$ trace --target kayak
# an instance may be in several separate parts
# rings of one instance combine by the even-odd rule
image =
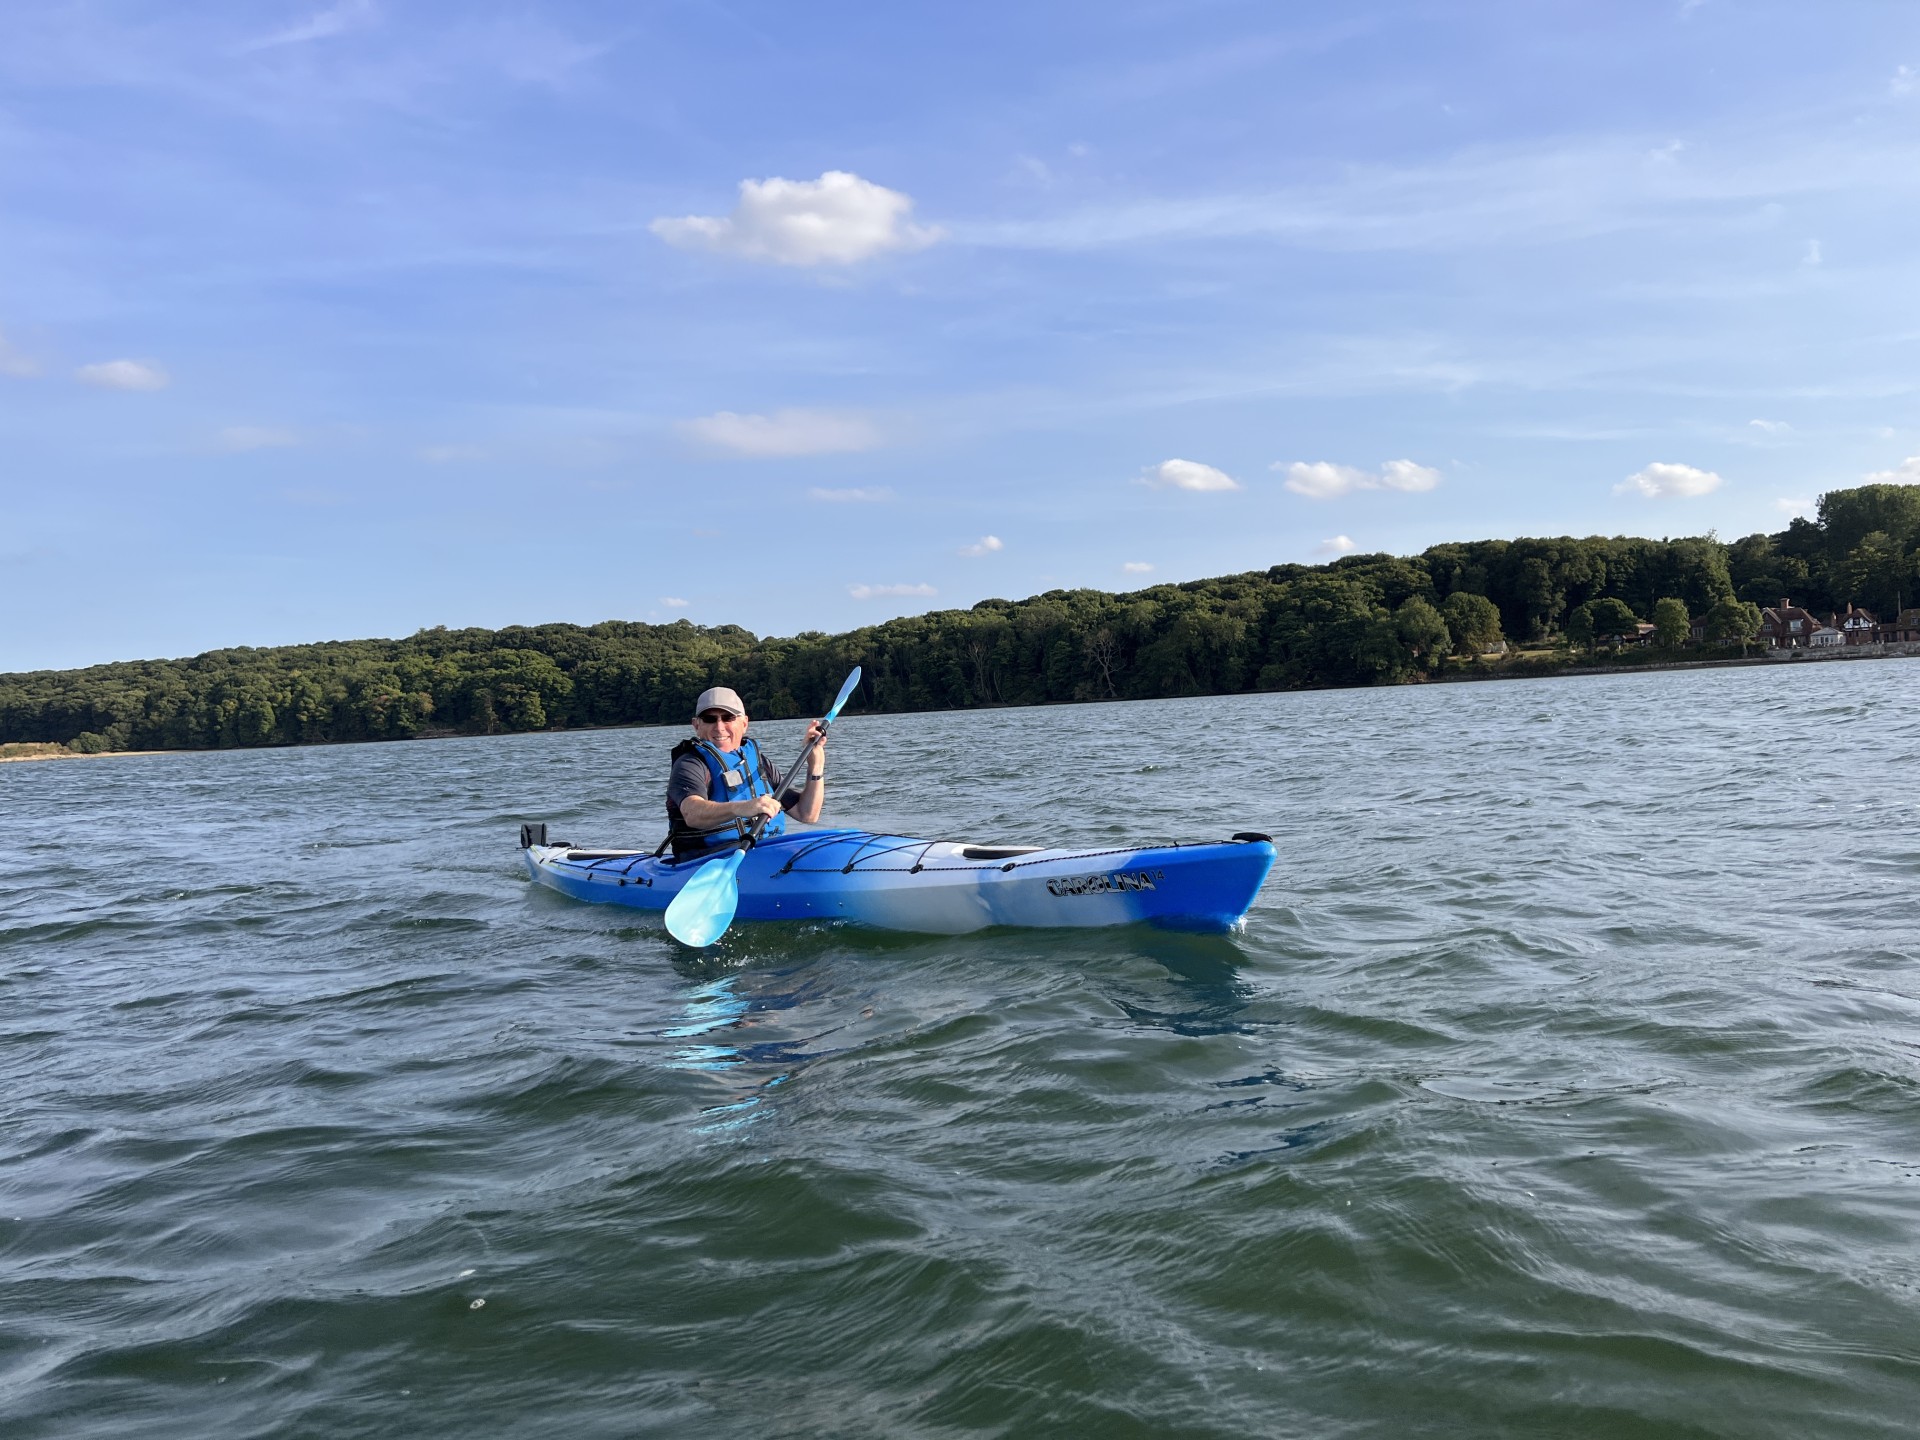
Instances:
[[[1172,930],[1216,932],[1232,929],[1248,911],[1276,856],[1270,837],[1245,831],[1229,841],[1083,850],[981,845],[880,834],[858,829],[790,826],[784,833],[764,838],[741,857],[738,920],[836,920],[893,931],[955,935],[994,926],[1079,928],[1141,923]],[[700,867],[732,849],[680,862],[645,850],[590,850],[547,840],[545,824],[522,826],[521,845],[532,879],[578,900],[663,911]]]

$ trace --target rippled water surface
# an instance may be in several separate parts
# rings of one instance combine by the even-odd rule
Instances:
[[[1898,661],[846,720],[835,730],[828,819],[983,841],[1102,842],[1272,831],[1282,858],[1241,934],[1193,938],[1133,930],[915,938],[809,926],[741,927],[707,955],[677,948],[652,917],[571,902],[523,878],[513,833],[529,817],[582,844],[653,842],[671,732],[645,730],[0,766],[0,1117],[0,1431],[10,1436],[1710,1435],[1911,1435],[1920,1388],[1920,664]],[[758,727],[784,760],[799,727]]]

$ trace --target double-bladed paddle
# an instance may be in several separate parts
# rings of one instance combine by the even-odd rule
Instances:
[[[694,949],[710,946],[724,934],[734,919],[739,897],[737,873],[745,854],[758,840],[768,817],[757,817],[740,845],[726,856],[702,863],[665,910],[665,923],[671,935]],[[821,735],[810,740],[788,772],[780,792],[784,794],[858,685],[863,671],[856,665],[847,678],[828,713],[821,719]]]

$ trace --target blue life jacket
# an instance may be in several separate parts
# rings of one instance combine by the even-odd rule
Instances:
[[[683,754],[696,753],[705,763],[709,773],[707,798],[722,803],[775,794],[771,768],[751,737],[746,737],[739,752],[723,752],[707,741],[685,740],[675,747],[671,757],[677,761]],[[746,837],[753,821],[739,818],[707,832],[693,828],[684,820],[678,806],[668,802],[669,840],[676,856],[699,853]],[[764,836],[784,831],[784,811],[767,819],[759,832]]]

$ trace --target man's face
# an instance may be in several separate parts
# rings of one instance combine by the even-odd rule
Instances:
[[[697,736],[715,745],[724,752],[737,750],[747,731],[749,720],[745,714],[734,716],[722,710],[708,710],[694,717],[693,725]]]

